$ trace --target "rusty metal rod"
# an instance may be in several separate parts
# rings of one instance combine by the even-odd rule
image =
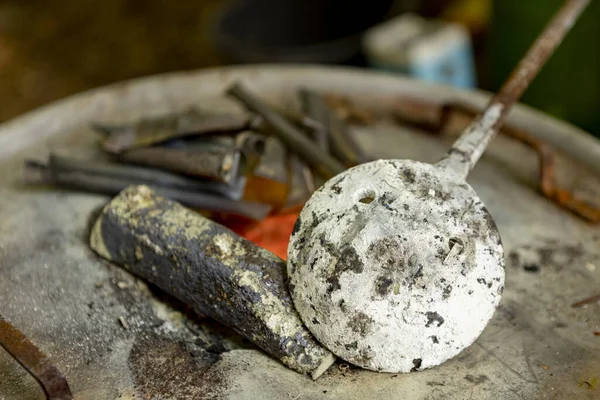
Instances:
[[[44,353],[40,350],[19,330],[7,321],[0,314],[0,346],[6,350],[39,384],[48,400],[69,400],[73,399],[67,380],[60,371],[49,359]]]
[[[490,101],[484,111],[479,115],[456,141],[449,152],[438,164],[443,167],[454,171],[464,180],[484,152],[489,142],[498,130],[513,104],[518,100],[547,60],[562,41],[590,0],[567,0],[541,33],[498,92]]]

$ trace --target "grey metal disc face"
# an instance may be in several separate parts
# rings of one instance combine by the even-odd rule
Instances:
[[[451,358],[475,341],[494,313],[504,288],[504,261],[502,244],[496,226],[486,208],[469,185],[455,181],[453,177],[433,165],[406,160],[381,160],[355,167],[333,178],[315,193],[301,212],[288,247],[288,272],[293,300],[302,319],[318,340],[339,357],[363,368],[387,372],[407,372],[433,367]]]

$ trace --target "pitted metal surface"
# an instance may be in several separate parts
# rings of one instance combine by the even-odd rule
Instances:
[[[300,214],[288,250],[289,287],[300,316],[319,341],[339,357],[361,367],[383,372],[414,372],[435,366],[458,354],[479,336],[492,316],[504,290],[504,259],[501,239],[489,212],[470,186],[434,165],[403,160],[380,160],[352,168],[327,182],[313,195]]]
[[[385,102],[374,99],[405,94],[443,102],[453,99],[484,105],[485,96],[388,76],[345,69],[252,66],[158,76],[103,88],[58,102],[0,126],[0,302],[3,315],[20,329],[53,360],[65,375],[75,398],[90,399],[144,398],[161,399],[331,399],[335,398],[488,399],[595,399],[600,392],[592,383],[600,377],[600,338],[593,333],[600,330],[600,305],[596,303],[574,309],[571,304],[597,294],[600,282],[600,232],[536,193],[536,162],[529,150],[507,139],[496,138],[468,179],[496,222],[504,243],[506,264],[505,289],[498,310],[480,337],[459,355],[435,368],[408,374],[379,373],[336,365],[316,382],[289,369],[207,321],[187,319],[185,306],[171,301],[122,270],[99,259],[88,247],[90,217],[109,199],[101,196],[42,189],[24,189],[19,183],[23,158],[44,158],[50,149],[83,157],[97,153],[97,138],[88,126],[89,121],[126,122],[150,114],[159,115],[196,106],[217,111],[239,110],[238,106],[221,93],[233,80],[240,80],[275,103],[293,103],[296,88],[303,86],[346,93],[359,105],[386,108]],[[434,163],[448,148],[449,140],[431,137],[383,121],[373,126],[352,129],[358,140],[377,158],[405,158]],[[600,152],[598,143],[577,129],[521,106],[512,112],[507,122],[548,138],[554,144],[566,143],[587,161]],[[0,399],[43,399],[36,382],[6,354],[0,351]],[[571,166],[578,185],[594,191],[600,184],[584,167]]]

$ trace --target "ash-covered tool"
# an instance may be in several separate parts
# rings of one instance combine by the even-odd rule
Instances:
[[[494,313],[503,291],[505,277],[503,251],[500,235],[489,212],[465,179],[498,129],[510,107],[519,98],[541,67],[569,30],[590,0],[570,0],[565,3],[482,114],[475,119],[440,162],[434,165],[408,160],[381,160],[357,166],[334,177],[314,193],[301,212],[290,241],[288,252],[289,287],[296,307],[303,321],[319,341],[340,358],[366,369],[390,372],[409,372],[436,366],[453,357],[476,340]]]
[[[69,386],[65,378],[57,367],[50,361],[46,355],[42,352],[20,331],[6,320],[0,314],[0,347],[4,348],[39,384],[43,391],[47,400],[69,400],[73,399]]]
[[[158,195],[146,186],[134,186],[123,191],[106,206],[94,226],[90,239],[91,247],[101,256],[125,267],[133,273],[147,280],[192,307],[197,312],[227,325],[293,370],[309,374],[316,379],[334,362],[334,356],[317,342],[303,324],[295,310],[285,283],[285,262],[278,257],[241,237],[224,227],[172,201]]]

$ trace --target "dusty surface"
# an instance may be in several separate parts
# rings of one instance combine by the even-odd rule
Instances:
[[[288,250],[289,287],[297,309],[310,331],[338,357],[361,367],[384,372],[413,372],[435,366],[458,354],[479,336],[492,316],[504,290],[504,257],[499,233],[485,206],[470,187],[454,175],[434,165],[403,160],[379,160],[350,169],[328,181],[314,194],[299,215]]]
[[[408,93],[442,101],[455,96],[484,104],[484,97],[399,79],[340,70],[281,68],[277,67],[190,73],[121,85],[79,97],[0,126],[0,302],[3,314],[24,332],[57,363],[66,376],[74,393],[84,399],[283,399],[385,398],[438,399],[596,399],[600,389],[588,385],[600,377],[600,338],[593,333],[600,330],[600,304],[574,309],[571,304],[597,294],[600,286],[600,233],[597,228],[583,223],[538,194],[533,184],[537,175],[536,163],[529,150],[498,136],[468,179],[496,221],[506,250],[506,279],[504,293],[497,312],[476,342],[453,359],[437,367],[409,374],[374,373],[337,364],[316,382],[284,367],[234,336],[224,344],[219,338],[230,335],[205,322],[190,325],[184,305],[168,303],[155,289],[148,290],[125,271],[100,259],[87,246],[90,216],[109,200],[105,197],[38,189],[25,189],[18,184],[23,157],[45,157],[49,149],[74,150],[82,157],[94,153],[97,138],[86,124],[90,119],[123,122],[148,113],[155,115],[198,105],[217,110],[240,109],[219,94],[237,76],[275,101],[290,102],[293,88],[300,84],[323,89],[342,89],[359,102],[374,94]],[[357,138],[379,157],[409,158],[427,162],[436,161],[451,142],[382,123],[356,130]],[[36,384],[5,354],[0,352],[0,399],[42,399]],[[574,129],[518,107],[508,121],[560,135],[573,142],[579,141],[579,133]],[[587,179],[584,171],[576,172],[582,182]],[[591,180],[590,189],[600,186]]]

